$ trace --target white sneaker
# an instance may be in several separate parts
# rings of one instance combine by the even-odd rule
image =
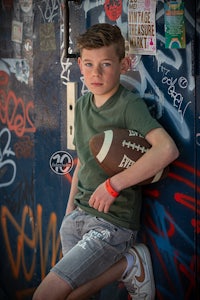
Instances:
[[[127,252],[134,256],[135,260],[134,265],[132,269],[126,276],[123,280],[124,283],[128,292],[132,299],[137,300],[141,299],[148,300],[154,300],[155,298],[155,286],[153,272],[152,264],[150,254],[148,248],[143,244],[136,244]]]

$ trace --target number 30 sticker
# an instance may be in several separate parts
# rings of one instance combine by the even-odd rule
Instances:
[[[72,170],[73,166],[73,159],[71,155],[67,152],[63,151],[57,151],[59,152],[55,152],[51,157],[49,162],[51,170],[57,174],[59,175],[63,175],[70,172]]]

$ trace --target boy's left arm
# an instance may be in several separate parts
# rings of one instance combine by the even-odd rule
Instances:
[[[146,139],[152,146],[148,152],[147,152],[137,161],[130,167],[122,172],[119,173],[110,178],[110,183],[113,189],[118,192],[126,188],[137,184],[153,176],[168,165],[178,157],[179,152],[173,140],[166,131],[162,128],[158,128],[150,131],[145,137]],[[89,201],[90,206],[100,211],[108,212],[111,204],[115,201],[115,198],[110,195],[107,190],[103,182],[95,191],[92,195]]]

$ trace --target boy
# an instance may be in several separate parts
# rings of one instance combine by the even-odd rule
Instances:
[[[119,28],[108,24],[95,24],[77,39],[80,52],[78,63],[86,85],[90,92],[83,96],[77,101],[75,113],[75,132],[74,141],[76,146],[78,161],[74,174],[65,216],[60,230],[63,254],[63,258],[56,264],[40,285],[33,296],[33,300],[83,299],[108,283],[117,279],[122,280],[133,299],[154,299],[155,293],[153,274],[149,252],[143,244],[135,244],[136,236],[139,226],[141,203],[141,192],[138,183],[154,175],[178,157],[178,150],[172,139],[157,121],[151,117],[142,99],[125,89],[120,83],[120,75],[126,72],[129,66],[128,60],[125,56],[125,44]],[[89,151],[89,139],[96,134],[115,127],[132,129],[140,132],[152,146],[150,150],[131,167],[120,173],[109,178],[97,164]]]

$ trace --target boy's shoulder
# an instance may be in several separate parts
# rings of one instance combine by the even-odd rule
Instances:
[[[143,101],[143,100],[139,94],[140,93],[138,93],[133,90],[131,90],[121,84],[120,85],[119,92],[119,96],[123,99],[132,100],[130,101],[139,100]]]
[[[92,96],[92,93],[88,91],[88,92],[82,95],[76,100],[76,104],[79,104],[83,102],[89,101]]]

